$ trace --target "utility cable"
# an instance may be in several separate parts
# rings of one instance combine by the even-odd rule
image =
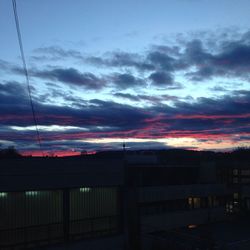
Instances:
[[[17,33],[20,51],[23,65],[23,69],[25,74],[28,91],[29,99],[32,112],[33,120],[35,125],[37,140],[41,151],[43,156],[44,156],[42,148],[40,135],[36,116],[33,102],[32,97],[30,85],[29,76],[25,59],[23,46],[21,33],[20,28],[18,15],[17,10],[16,0],[12,0],[13,10],[15,18],[15,22]]]

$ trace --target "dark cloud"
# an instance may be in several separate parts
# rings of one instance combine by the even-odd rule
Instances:
[[[139,87],[144,87],[145,85],[145,80],[136,77],[131,74],[126,73],[122,74],[118,74],[118,73],[110,77],[110,79],[115,85],[117,89],[125,89]]]
[[[242,97],[249,96],[250,94],[250,90],[247,90],[244,89],[240,90],[234,90],[233,93],[234,96],[244,96]]]
[[[179,46],[175,45],[171,47],[172,46],[162,45],[152,45],[152,51],[157,51],[161,53],[165,53],[175,58],[180,56],[181,54],[181,48]]]
[[[150,62],[146,62],[143,57],[138,54],[134,53],[120,52],[110,52],[101,57],[95,56],[86,57],[85,62],[93,64],[97,66],[119,67],[121,68],[126,67],[132,67],[142,71],[147,70],[151,70],[155,69],[154,64],[153,66]]]
[[[232,43],[227,45],[227,46],[222,53],[215,56],[215,61],[218,65],[230,68],[237,69],[243,67],[249,67],[250,65],[250,44],[246,45],[243,44],[239,42],[236,42]]]
[[[45,80],[52,80],[57,82],[66,84],[70,86],[76,86],[83,87],[90,90],[99,90],[105,87],[107,83],[105,79],[102,77],[97,76],[94,74],[90,72],[85,72],[83,73],[76,69],[71,67],[72,68],[66,68],[54,67],[48,66],[47,69],[40,70],[36,68],[29,68],[28,72],[30,76],[39,78]],[[23,69],[15,65],[11,65],[8,69],[10,71],[15,74],[24,76],[24,72]],[[56,83],[52,83],[50,84],[54,84]]]
[[[110,72],[108,77],[99,76],[91,72],[82,72],[73,68],[49,68],[41,70],[30,69],[31,75],[47,79],[59,81],[65,83],[79,86],[83,86],[87,89],[101,89],[113,83],[121,89],[142,86],[147,80],[146,73],[153,85],[169,85],[174,83],[176,74],[180,71],[184,73],[186,78],[193,81],[200,81],[211,79],[218,76],[227,78],[232,77],[243,78],[248,81],[250,76],[250,45],[249,32],[241,33],[234,32],[234,36],[227,34],[230,32],[220,32],[216,37],[213,33],[209,39],[209,32],[204,32],[199,35],[199,39],[192,39],[192,36],[187,36],[179,43],[173,45],[163,44],[153,45],[147,50],[141,53],[130,53],[122,51],[116,51],[105,53],[100,56],[90,56],[82,55],[80,51],[74,50],[66,50],[57,46],[52,46],[39,48],[34,51],[35,56],[47,57],[62,60],[66,58],[73,58],[92,65],[96,67],[116,68],[117,73]],[[19,74],[23,74],[23,70],[13,65],[0,61],[1,68],[6,71],[10,69],[15,73]],[[211,41],[213,37],[218,39],[215,41]],[[143,77],[137,77],[143,73]]]
[[[158,86],[167,86],[172,85],[174,84],[173,79],[173,78],[169,73],[163,72],[156,72],[152,73],[149,77],[149,80],[150,78],[152,84]]]
[[[37,118],[39,125],[51,125],[74,126],[82,126],[87,128],[102,127],[117,128],[118,130],[123,127],[129,129],[135,128],[141,125],[145,119],[151,117],[151,114],[145,113],[142,109],[133,107],[128,105],[94,99],[87,102],[82,102],[77,106],[73,107],[67,106],[59,106],[48,104],[41,104],[37,98],[34,102]],[[30,106],[28,100],[28,95],[24,95],[24,90],[17,84],[0,84],[0,97],[1,103],[0,116],[1,114],[0,123],[2,125],[31,126],[33,123]],[[20,91],[18,96],[15,91]]]
[[[164,99],[171,98],[168,96],[152,97],[144,95],[133,96],[124,94],[124,97],[150,101],[156,104],[146,108],[140,108],[128,105],[96,99],[83,103],[77,107],[61,106],[42,104],[36,101],[34,103],[39,125],[45,125],[77,126],[86,128],[90,134],[85,135],[95,136],[96,132],[100,133],[100,128],[108,134],[102,134],[102,136],[124,136],[131,133],[134,136],[151,138],[149,136],[155,137],[169,135],[175,131],[184,131],[189,130],[190,134],[195,133],[201,133],[208,130],[215,132],[219,130],[225,133],[230,134],[243,127],[249,132],[250,114],[250,91],[244,91],[231,96],[225,96],[219,99],[207,98],[200,98],[196,101],[191,103],[177,99],[172,99],[175,106],[170,106],[161,103]],[[2,125],[28,126],[33,124],[30,108],[29,104],[23,90],[16,83],[0,84],[0,93],[1,107],[5,107],[0,111]],[[21,95],[16,95],[16,91],[20,91]]]
[[[176,96],[166,95],[154,96],[138,94],[140,95],[134,95],[126,93],[122,93],[118,92],[116,93],[114,93],[113,96],[130,100],[130,101],[141,102],[148,102],[155,105],[162,103],[160,102],[169,101],[176,101],[180,99]]]
[[[134,101],[140,101],[140,98],[136,95],[134,95],[126,93],[114,93],[113,96],[120,98],[129,99],[127,100]]]
[[[80,128],[75,130],[55,131],[41,131],[42,140],[46,142],[53,141],[63,142],[88,138],[146,138],[151,139],[172,137],[176,138],[181,137],[188,137],[207,140],[220,140],[224,138],[230,138],[232,135],[237,134],[245,138],[250,135],[250,92],[244,92],[240,95],[226,96],[218,99],[204,98],[200,98],[196,102],[190,103],[178,100],[174,102],[175,106],[171,106],[160,104],[145,108],[140,108],[122,104],[95,99],[80,108],[50,105],[35,103],[37,117],[39,125],[50,125],[73,126]],[[19,113],[15,113],[19,103],[15,105],[9,106],[0,110],[1,120],[0,138],[3,140],[13,140],[19,142],[27,143],[34,140],[34,131],[16,131],[7,127],[11,125],[20,126],[29,126],[33,124],[30,110],[28,105],[24,108]]]
[[[1,109],[4,109],[9,106],[17,106],[17,108],[27,104],[28,103],[28,92],[27,87],[25,84],[21,84],[17,82],[13,81],[9,81],[1,83],[0,84],[0,101]],[[34,87],[31,87],[32,92],[33,91],[35,90]]]
[[[188,78],[194,81],[203,81],[219,76],[232,79],[236,77],[249,81],[250,53],[250,41],[248,32],[236,38],[228,37],[224,39],[222,35],[215,43],[206,41],[201,36],[198,40],[188,38],[178,45],[170,46],[164,44],[150,47],[150,49],[141,53],[111,52],[99,57],[95,56],[83,58],[79,51],[65,51],[57,47],[41,48],[34,53],[51,58],[75,58],[99,67],[107,67],[109,73],[100,76],[90,72],[82,72],[73,68],[63,68],[47,66],[43,69],[30,68],[30,76],[53,82],[46,85],[48,89],[48,94],[39,94],[32,89],[34,96],[34,105],[39,125],[73,126],[77,129],[68,129],[63,132],[59,131],[42,131],[41,136],[45,143],[60,142],[60,148],[68,148],[67,142],[88,138],[147,138],[151,139],[173,137],[189,137],[207,141],[219,141],[225,138],[233,138],[237,135],[239,140],[248,140],[250,132],[250,91],[245,89],[226,92],[227,85],[226,81],[210,90],[223,93],[225,95],[219,98],[205,97],[184,99],[169,95],[153,95],[143,94],[143,88],[150,82],[152,88],[161,88],[172,89],[182,87],[176,81],[174,77],[180,70]],[[23,142],[31,142],[34,138],[34,131],[17,131],[9,126],[33,126],[33,120],[27,92],[25,84],[10,81],[0,83],[0,139],[17,141],[21,146]],[[127,105],[120,99],[120,103],[98,99],[86,100],[76,97],[69,91],[63,90],[61,83],[71,86],[80,86],[87,90],[104,90],[113,87],[111,94],[116,97],[125,99],[142,104]],[[23,70],[11,64],[0,61],[2,71],[23,75]],[[63,99],[63,106],[57,105],[53,100],[59,97]],[[122,93],[128,89],[134,89],[134,92]],[[86,144],[86,148],[94,145]],[[112,71],[115,66],[115,73]]]
[[[105,143],[89,142],[82,142],[78,140],[70,140],[64,141],[56,140],[54,141],[47,141],[42,144],[44,150],[46,154],[51,155],[55,154],[56,155],[73,154],[71,153],[77,152],[79,153],[83,151],[88,152],[102,151],[113,150],[122,150],[122,141],[118,142]],[[126,146],[127,150],[143,150],[162,149],[171,148],[166,145],[162,143],[153,141],[147,141],[145,142],[126,142]],[[27,154],[28,152],[32,153],[38,151],[38,147],[34,144],[31,145],[26,143],[22,143],[24,148],[28,146],[29,149],[23,151]]]
[[[46,83],[48,90],[46,93],[33,95],[34,100],[35,100],[40,103],[51,103],[49,104],[57,103],[59,99],[65,105],[73,106],[79,108],[83,105],[86,105],[87,101],[85,99],[75,96],[75,94],[70,90],[65,90],[64,88],[60,88],[60,87],[52,83]]]
[[[228,91],[227,89],[221,86],[216,86],[208,89],[214,92],[224,92],[224,93]]]
[[[86,62],[98,66],[112,67],[121,68],[133,68],[139,71],[149,71],[160,70],[170,72],[176,69],[181,69],[186,67],[183,62],[177,60],[173,57],[167,54],[173,54],[172,52],[170,53],[167,49],[163,49],[164,46],[153,46],[151,50],[142,55],[134,53],[118,52],[114,52],[108,53],[100,57],[94,56],[86,58]]]
[[[157,68],[167,71],[173,71],[174,69],[173,65],[175,61],[175,60],[166,53],[164,53],[157,51],[152,51],[154,52],[150,52],[147,56],[147,58],[154,66],[155,64]]]
[[[11,65],[7,62],[3,60],[0,59],[0,69],[1,71],[5,71],[9,69]]]
[[[68,58],[70,59],[71,58],[79,60],[83,60],[84,57],[83,56],[79,51],[75,50],[66,50],[58,46],[50,46],[46,47],[41,47],[34,50],[33,51],[33,52],[35,55],[31,57],[35,60],[43,61],[50,60],[64,60]]]
[[[35,70],[31,71],[32,75],[44,79],[54,80],[68,84],[70,84],[83,87],[87,89],[91,89],[96,90],[103,88],[105,86],[106,82],[103,78],[100,78],[95,75],[91,73],[82,73],[77,70],[73,68],[61,69],[63,68],[55,68],[57,69],[41,70],[43,71]]]
[[[188,42],[185,49],[184,57],[187,61],[189,64],[193,65],[197,65],[197,66],[206,64],[208,62],[212,59],[212,55],[204,50],[202,41],[200,40],[193,40],[189,42]]]
[[[188,78],[195,81],[202,81],[216,76],[229,77],[241,77],[249,80],[250,54],[250,46],[249,31],[238,35],[238,40],[233,36],[225,35],[225,33],[217,35],[217,40],[212,42],[209,36],[209,31],[199,39],[195,39],[185,38],[181,45],[177,45],[169,46],[164,44],[160,45],[154,45],[147,51],[142,54],[119,52],[108,53],[108,54],[102,57],[89,57],[86,61],[90,63],[109,67],[128,68],[132,67],[140,71],[149,71],[153,75],[153,71],[162,72],[169,75],[181,70],[185,70]],[[191,72],[192,67],[196,68]]]
[[[250,45],[249,41],[243,40],[245,33],[239,39],[231,42],[227,41],[220,41],[219,49],[213,53],[206,51],[203,47],[202,41],[198,40],[193,41],[188,44],[185,52],[185,56],[188,64],[197,66],[197,71],[186,74],[194,80],[199,81],[213,77],[217,76],[228,77],[239,77],[244,78],[249,80],[250,54]]]

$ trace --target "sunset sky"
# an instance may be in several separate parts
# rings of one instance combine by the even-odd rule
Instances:
[[[84,150],[89,152],[100,150],[121,149],[123,140],[129,149],[159,149],[176,147],[199,150],[230,150],[237,147],[250,146],[250,0],[88,0],[41,0],[16,0],[24,48],[30,79],[33,100],[44,152],[54,152],[59,155],[76,154]],[[0,147],[15,146],[21,153],[40,155],[20,54],[11,0],[0,0]]]

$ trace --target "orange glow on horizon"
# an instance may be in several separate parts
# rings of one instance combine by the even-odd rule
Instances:
[[[21,155],[27,157],[29,156],[34,157],[65,157],[72,156],[89,155],[96,154],[96,151],[92,151],[81,154],[81,152],[75,151],[57,151],[51,152],[47,151],[43,153],[39,151],[24,151],[26,152],[21,152]]]

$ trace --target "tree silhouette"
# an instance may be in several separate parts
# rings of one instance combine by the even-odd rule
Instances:
[[[0,158],[17,158],[21,157],[21,156],[15,148],[14,146],[10,146],[6,148],[0,148]]]

